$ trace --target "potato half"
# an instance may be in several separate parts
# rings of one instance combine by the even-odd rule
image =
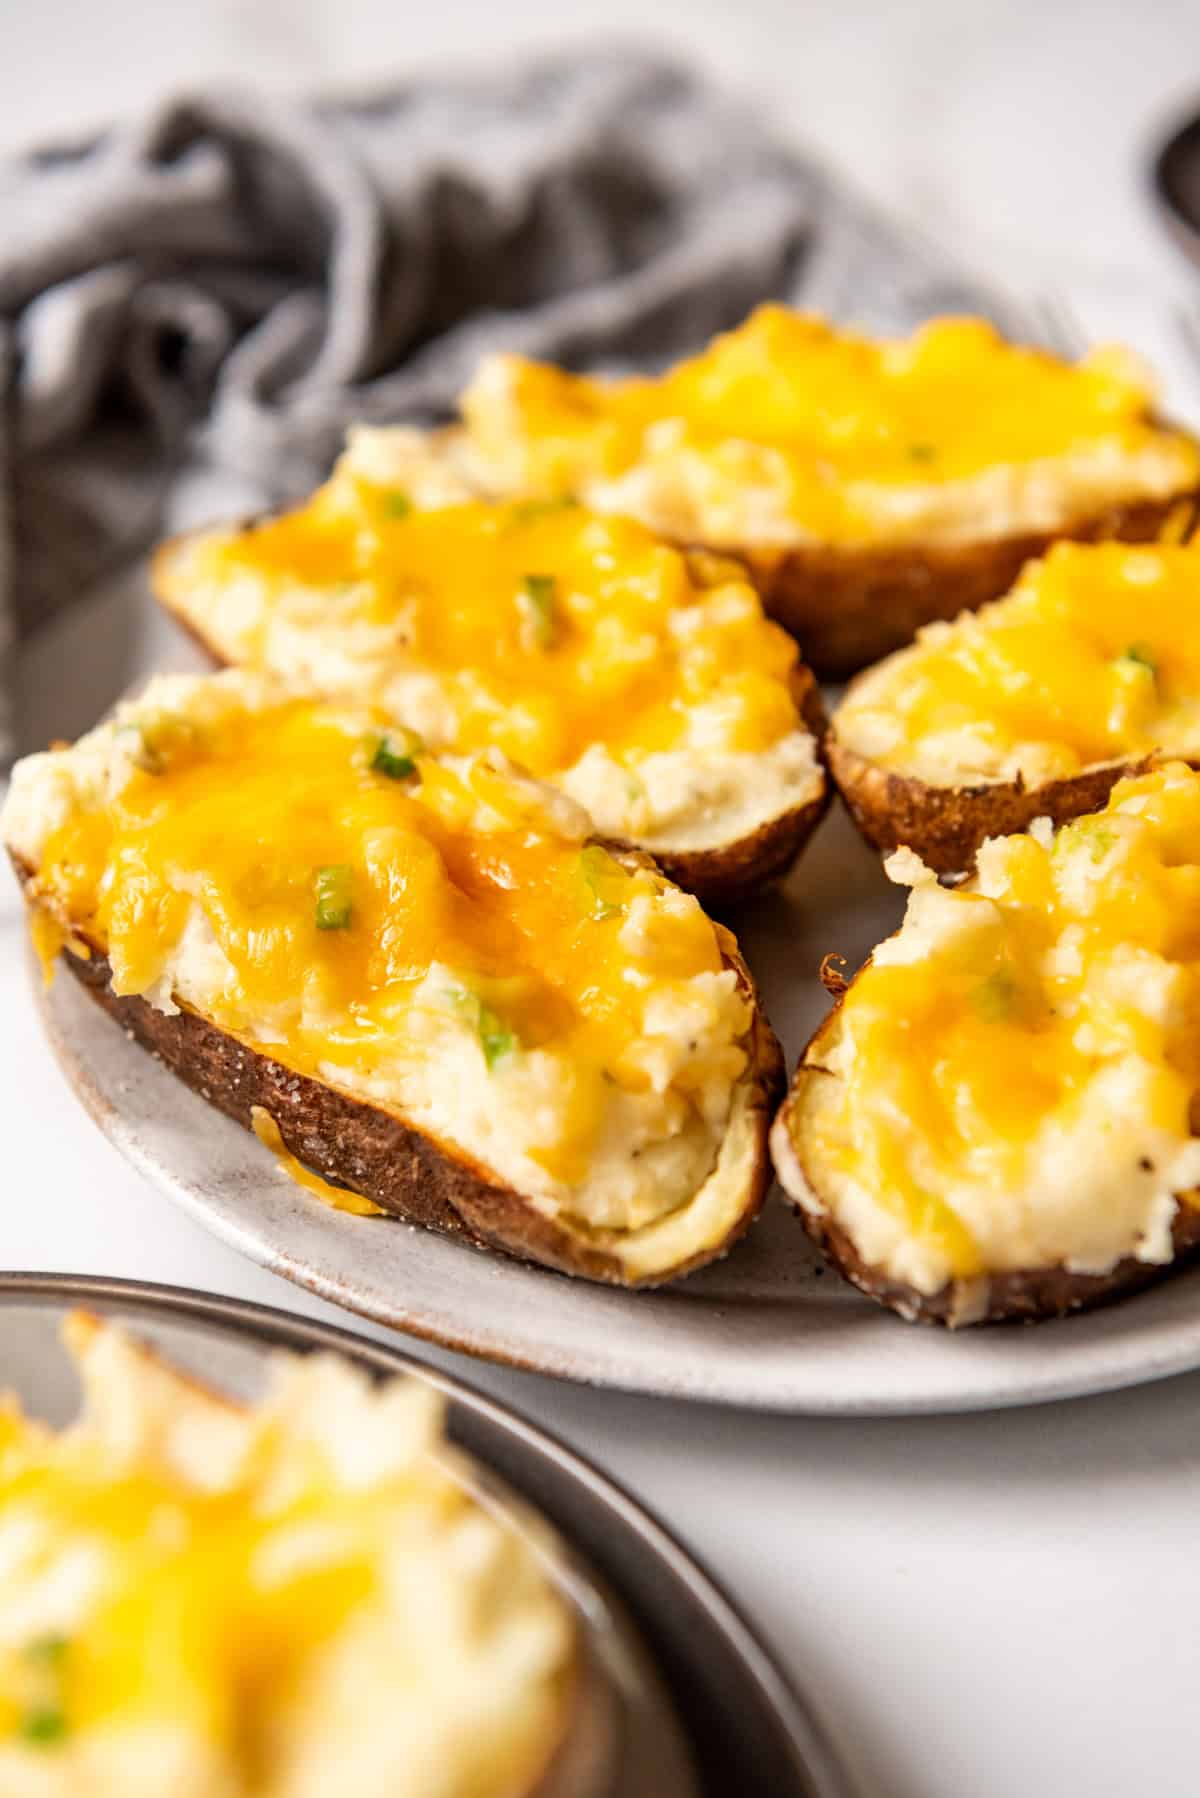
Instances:
[[[302,508],[245,526],[195,532],[162,546],[154,561],[154,584],[160,600],[217,661],[280,676],[319,692],[370,698],[416,731],[430,749],[470,752],[491,744],[586,807],[601,834],[646,848],[672,878],[707,901],[732,902],[788,869],[826,810],[829,788],[818,750],[824,722],[816,686],[790,638],[764,616],[761,601],[740,565],[666,546],[644,526],[553,501],[511,504],[480,499],[445,466],[429,467],[424,442],[411,434],[357,431],[329,481]]]
[[[986,837],[1019,831],[1040,815],[1058,823],[1103,806],[1115,782],[1161,753],[1196,763],[1200,753],[1200,548],[1174,542],[1142,546],[1058,544],[1042,561],[1029,564],[1009,596],[973,615],[924,629],[917,641],[852,682],[831,721],[826,750],[838,786],[865,837],[882,851],[909,845],[939,874],[965,870]]]
[[[386,714],[299,697],[258,677],[235,672],[211,677],[161,677],[77,745],[21,762],[4,811],[3,829],[46,953],[62,947],[68,967],[105,1008],[195,1090],[337,1188],[323,1195],[357,1211],[382,1210],[564,1271],[631,1285],[667,1280],[722,1253],[757,1213],[768,1177],[766,1124],[781,1081],[779,1052],[733,938],[643,857],[597,843],[581,810],[495,755],[434,758],[397,733]]]
[[[806,1049],[772,1133],[773,1159],[785,1192],[828,1260],[864,1291],[909,1319],[957,1325],[1010,1318],[1033,1320],[1071,1311],[1161,1278],[1200,1242],[1200,1139],[1194,1134],[1200,1046],[1200,773],[1175,762],[1118,783],[1103,811],[1054,830],[1045,820],[1025,835],[990,840],[966,884],[944,889],[911,852],[899,851],[887,865],[893,877],[913,887],[905,920],[843,992]]]
[[[398,1798],[549,1797],[559,1790],[593,1678],[575,1618],[554,1578],[565,1551],[546,1525],[498,1489],[444,1437],[444,1397],[423,1380],[378,1383],[336,1356],[273,1357],[265,1396],[246,1407],[198,1383],[116,1326],[77,1312],[64,1329],[84,1386],[82,1413],[58,1432],[6,1405],[0,1485],[0,1600],[7,1624],[0,1660],[0,1788],[52,1798],[160,1798],[164,1792],[286,1798],[343,1787]]]

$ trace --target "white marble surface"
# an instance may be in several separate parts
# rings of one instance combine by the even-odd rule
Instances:
[[[863,1424],[768,1419],[700,1411],[554,1385],[531,1376],[459,1367],[584,1448],[664,1515],[734,1589],[824,1711],[865,1793],[880,1798],[1195,1798],[1200,1578],[1193,1543],[1200,1488],[1200,1375],[1119,1396],[994,1417]],[[1140,160],[1156,123],[1190,98],[1194,0],[1130,7],[1115,0],[890,5],[863,0],[658,0],[655,30],[772,102],[783,122],[826,150],[868,190],[1020,287],[1085,289],[1081,310],[1101,330],[1117,316],[1152,350],[1177,351],[1169,315],[1147,298],[1172,291],[1189,304],[1189,284],[1159,240],[1143,196]],[[21,8],[0,6],[4,144],[86,125],[171,83],[235,74],[285,85],[377,76],[459,54],[642,27],[647,9],[635,0],[572,7],[520,0],[503,9],[447,0],[432,8],[347,0],[202,0],[170,9],[144,0],[49,0]],[[0,905],[0,1111],[8,1186],[0,1212],[0,1267],[106,1272],[187,1283],[315,1311],[322,1309],[216,1244],[137,1179],[75,1107],[38,1036],[25,987],[16,904],[7,893]],[[34,651],[23,669],[28,730],[74,730],[122,662],[119,605],[114,606],[106,672],[81,657],[82,625]],[[1200,390],[1180,368],[1180,410],[1200,413]],[[68,692],[56,680],[65,661],[87,678]]]

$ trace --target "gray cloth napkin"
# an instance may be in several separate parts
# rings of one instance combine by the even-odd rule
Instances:
[[[753,114],[678,67],[642,55],[612,51],[524,65],[493,76],[414,80],[366,97],[299,103],[224,90],[173,99],[86,142],[29,153],[0,168],[0,364],[10,399],[0,429],[0,651],[145,547],[156,532],[297,497],[324,475],[348,421],[433,417],[448,410],[483,352],[502,346],[584,367],[650,364],[694,347],[768,296],[788,299],[879,329],[903,329],[934,311],[983,310],[1007,324],[1004,306],[840,190],[815,163],[780,144]],[[0,756],[11,747],[10,719],[0,715]]]

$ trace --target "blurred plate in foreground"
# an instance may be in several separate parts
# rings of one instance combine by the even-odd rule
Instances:
[[[412,1373],[430,1380],[449,1396],[449,1432],[481,1465],[488,1502],[503,1504],[506,1493],[536,1509],[558,1529],[571,1557],[561,1568],[563,1592],[579,1616],[597,1696],[613,1713],[602,1798],[796,1798],[845,1798],[845,1788],[819,1731],[771,1658],[709,1578],[634,1501],[576,1455],[502,1406],[393,1349],[279,1311],[173,1288],[103,1279],[0,1274],[0,1388],[15,1392],[26,1410],[59,1426],[73,1413],[77,1391],[73,1362],[58,1339],[66,1312],[81,1306],[129,1328],[180,1367],[238,1398],[256,1397],[268,1351],[334,1350],[374,1374]],[[594,1780],[568,1781],[561,1793],[594,1792]]]

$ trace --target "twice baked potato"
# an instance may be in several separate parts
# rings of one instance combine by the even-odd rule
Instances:
[[[602,382],[507,355],[488,358],[461,399],[462,426],[436,437],[429,447],[485,491],[529,497],[575,496],[597,510],[637,517],[666,538],[736,554],[749,567],[771,613],[799,639],[807,663],[822,677],[842,678],[907,642],[921,625],[975,607],[1005,592],[1025,561],[1059,537],[1153,538],[1170,506],[1200,486],[1200,454],[1192,440],[1155,422],[1150,379],[1131,354],[1097,349],[1075,365],[1005,342],[982,320],[945,319],[925,325],[904,341],[873,341],[779,306],[765,306],[698,356],[655,378]]]
[[[161,600],[218,661],[276,674],[322,692],[372,698],[414,729],[432,750],[473,751],[492,744],[584,805],[601,833],[647,849],[672,878],[710,903],[734,901],[788,868],[825,811],[829,789],[816,746],[824,721],[814,681],[785,632],[768,620],[743,568],[704,554],[683,555],[634,521],[599,518],[572,504],[480,501],[448,466],[427,467],[423,446],[415,459],[386,433],[358,430],[329,482],[298,510],[242,528],[198,532],[164,545],[154,561],[155,588]]]
[[[781,1081],[779,1052],[733,938],[642,856],[602,846],[572,800],[512,769],[496,751],[441,759],[425,753],[371,708],[298,697],[261,677],[236,671],[209,677],[162,676],[76,745],[18,763],[1,822],[45,953],[62,947],[68,967],[106,1009],[203,1096],[328,1181],[347,1208],[386,1211],[572,1273],[631,1285],[668,1279],[721,1253],[757,1213],[767,1179],[766,1122]]]
[[[1200,774],[1178,762],[1120,781],[1103,811],[1053,830],[1048,820],[982,846],[970,881],[945,889],[911,851],[898,850],[886,865],[893,878],[912,887],[905,920],[850,983],[806,1049],[772,1133],[773,1160],[785,1191],[829,1261],[864,1291],[909,1319],[959,1325],[994,1319],[1039,1319],[1080,1308],[1159,1279],[1200,1242],[1200,1153],[1196,1098],[1200,1085]]]
[[[540,1520],[479,1499],[479,1470],[444,1440],[443,1399],[428,1382],[398,1379],[379,1386],[336,1356],[276,1357],[267,1396],[246,1409],[199,1385],[115,1327],[78,1313],[66,1325],[85,1391],[81,1415],[59,1433],[6,1405],[0,1420],[0,1791],[20,1798],[307,1798],[349,1791],[372,1798],[549,1798],[568,1741],[581,1670],[577,1625],[548,1571],[559,1544]]]
[[[965,870],[986,837],[1019,831],[1040,815],[1057,823],[1102,806],[1115,782],[1159,753],[1197,763],[1200,751],[1200,547],[1165,543],[1149,546],[1061,544],[1026,569],[1011,594],[977,614],[924,628],[917,641],[852,682],[833,717],[826,745],[831,771],[864,836],[884,852],[906,844],[939,874]]]

